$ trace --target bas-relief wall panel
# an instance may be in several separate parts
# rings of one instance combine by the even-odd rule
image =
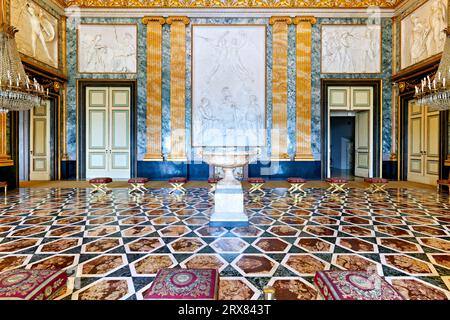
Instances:
[[[76,160],[76,79],[128,79],[137,80],[138,107],[137,120],[138,160],[142,160],[146,150],[146,30],[140,19],[124,18],[69,18],[67,24],[67,46],[68,68],[70,76],[68,88],[68,152],[71,160]],[[138,24],[138,71],[137,75],[85,74],[77,74],[76,47],[76,26],[80,23],[87,23],[128,24],[133,23]],[[391,59],[392,44],[391,25],[391,19],[382,19],[382,74],[331,74],[321,75],[320,70],[321,35],[320,30],[320,24],[364,24],[367,20],[350,18],[343,19],[319,18],[317,24],[313,26],[312,65],[312,146],[313,154],[316,160],[320,160],[320,129],[321,125],[320,114],[320,78],[383,78],[383,153],[385,157],[389,157],[391,150],[390,134],[391,130],[390,112],[391,108],[391,85],[390,78],[392,70]],[[191,114],[192,110],[191,101],[191,24],[263,24],[267,26],[266,31],[266,133],[267,149],[263,154],[268,152],[271,146],[272,100],[272,29],[267,18],[192,18],[186,32],[186,133],[187,137],[186,141],[187,153],[193,156],[196,152],[191,146]],[[164,24],[163,28],[162,89],[162,151],[166,156],[169,152],[170,122],[170,26]],[[295,99],[296,72],[295,68],[296,36],[295,25],[290,25],[288,31],[289,46],[288,65],[288,151],[292,157],[295,153]]]

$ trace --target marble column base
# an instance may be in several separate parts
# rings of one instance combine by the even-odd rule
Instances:
[[[214,196],[215,203],[214,205],[214,209],[211,216],[209,225],[213,227],[237,227],[248,226],[248,218],[244,208],[244,200],[242,188],[237,188],[217,189]]]

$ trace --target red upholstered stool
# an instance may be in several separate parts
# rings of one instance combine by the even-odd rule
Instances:
[[[265,193],[262,189],[263,186],[265,182],[265,179],[261,178],[248,178],[247,182],[250,184],[249,193],[260,192]]]
[[[370,184],[369,191],[373,192],[371,193],[379,192],[383,192],[387,193],[387,190],[385,190],[386,185],[387,187],[388,181],[389,180],[382,178],[365,178],[364,180],[365,182]]]
[[[339,192],[342,192],[347,193],[347,190],[345,189],[344,188],[348,182],[348,180],[344,178],[327,178],[326,181],[327,182],[331,185],[330,186],[327,190],[332,192],[331,193]]]
[[[405,298],[399,293],[384,279],[375,273],[348,271],[320,271],[315,274],[314,282],[324,298],[327,300],[405,300]]]
[[[172,188],[169,192],[169,193],[173,193],[174,192],[179,191],[183,193],[186,193],[186,188],[185,190],[184,185],[187,181],[188,180],[184,177],[172,177],[174,178],[170,178],[168,182],[171,184]]]
[[[132,187],[129,190],[129,194],[137,192],[144,194],[147,190],[147,187],[146,189],[145,185],[149,180],[148,178],[138,177],[136,178],[131,178],[128,180],[128,184]]]
[[[149,290],[144,293],[144,299],[157,299],[172,300],[176,299],[201,300],[216,300],[218,296],[219,280],[219,272],[215,269],[183,269],[177,268],[173,269],[167,268],[159,270]]]
[[[447,186],[449,189],[449,194],[450,192],[450,179],[448,180],[438,180],[437,183],[437,192],[439,193],[442,186]]]
[[[210,186],[210,188],[208,192],[211,195],[215,192],[217,184],[221,179],[219,178],[210,178],[209,177],[208,182]]]
[[[305,185],[307,181],[305,179],[301,178],[293,177],[291,177],[287,179],[287,181],[291,186],[288,190],[288,192],[293,193],[298,192],[296,191],[306,194],[306,192],[307,191],[303,190],[303,186]]]
[[[7,186],[8,186],[7,182],[1,181],[0,182],[0,188],[4,188],[4,193],[5,205],[7,202]]]
[[[101,177],[99,178],[94,178],[89,180],[89,183],[95,188],[91,191],[91,195],[93,193],[100,192],[104,194],[111,192],[107,185],[112,182],[112,178],[106,177]]]
[[[0,300],[52,300],[65,293],[67,286],[67,275],[65,271],[61,270],[35,270],[15,269],[0,273]]]

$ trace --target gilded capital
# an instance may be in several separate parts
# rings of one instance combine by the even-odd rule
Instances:
[[[164,17],[160,16],[146,16],[142,18],[142,23],[147,25],[152,22],[156,22],[160,24],[160,25],[164,25],[166,20],[165,19]]]
[[[288,24],[292,24],[292,18],[288,16],[272,16],[269,21],[269,24],[272,25],[276,23],[284,23],[290,25]]]
[[[298,24],[302,22],[308,22],[312,25],[313,25],[317,23],[317,19],[313,16],[297,16],[293,19],[293,23],[297,25]]]
[[[166,19],[166,23],[170,25],[176,22],[181,22],[186,25],[188,25],[190,23],[190,19],[186,16],[171,16]]]

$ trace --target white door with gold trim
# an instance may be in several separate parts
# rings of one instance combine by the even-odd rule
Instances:
[[[355,176],[360,177],[369,177],[370,166],[371,148],[371,143],[370,134],[371,130],[370,111],[356,111],[355,128]]]
[[[30,112],[31,121],[30,122],[30,180],[50,180],[50,105],[50,101],[46,101],[44,105],[33,108]]]
[[[418,106],[413,100],[408,103],[409,110],[408,111],[408,181],[416,182],[433,185],[436,185],[439,175],[439,126],[440,118],[439,111],[429,112],[427,107]]]
[[[130,176],[130,88],[124,87],[125,88],[117,87],[112,88],[106,87],[87,87],[86,102],[86,178],[105,176],[117,179],[128,179]]]

